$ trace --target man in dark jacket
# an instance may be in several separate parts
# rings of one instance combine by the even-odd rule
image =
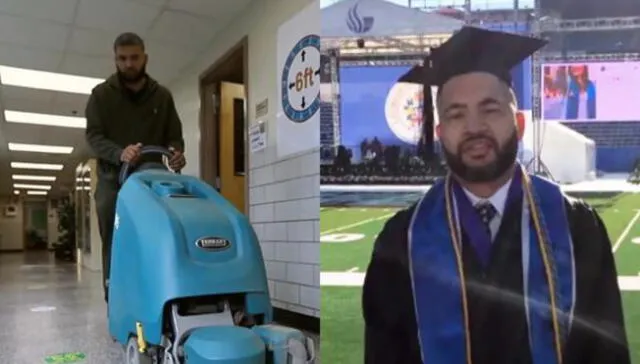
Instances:
[[[124,33],[117,37],[114,43],[114,50],[117,72],[93,89],[88,101],[85,112],[87,121],[86,135],[87,141],[98,159],[98,180],[95,196],[102,247],[103,278],[105,293],[105,300],[108,300],[108,283],[110,268],[111,248],[117,195],[119,187],[118,175],[121,163],[141,163],[159,161],[160,156],[140,157],[141,148],[145,145],[165,146],[174,153],[168,164],[172,170],[180,170],[185,166],[184,145],[181,122],[177,113],[171,92],[146,74],[147,57],[143,40],[137,35],[132,33]]]

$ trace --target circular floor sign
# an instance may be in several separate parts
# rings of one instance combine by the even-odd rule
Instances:
[[[364,234],[344,233],[338,233],[336,234],[330,234],[321,236],[321,242],[328,243],[348,243],[358,241],[364,238],[365,236]]]

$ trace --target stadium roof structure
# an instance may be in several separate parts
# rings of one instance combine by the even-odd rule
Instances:
[[[399,5],[383,0],[344,0],[322,9],[322,33],[323,49],[339,49],[342,56],[350,55],[363,56],[370,53],[381,54],[403,54],[412,53],[423,54],[431,47],[438,45],[444,41],[455,31],[459,29],[464,25],[464,21],[436,13],[429,13],[417,9]]]
[[[548,12],[557,12],[561,18],[566,20],[573,19],[585,19],[603,17],[617,17],[640,16],[640,2],[627,0],[540,0],[540,5],[543,15],[547,15]]]

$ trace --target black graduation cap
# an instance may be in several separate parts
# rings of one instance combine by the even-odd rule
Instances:
[[[455,76],[473,72],[486,72],[494,75],[510,86],[512,81],[510,71],[516,66],[544,46],[547,42],[541,39],[509,33],[488,30],[469,26],[465,26],[438,47],[432,49],[422,65],[415,66],[397,80],[399,82],[420,84],[424,86],[423,135],[422,141],[425,145],[426,158],[430,160],[433,156],[433,131],[434,117],[432,107],[433,102],[430,90],[431,85],[440,87]]]
[[[469,26],[465,26],[453,35],[445,42],[438,47],[432,49],[430,54],[425,60],[424,65],[414,67],[397,81],[401,82],[416,83],[434,86],[441,86],[453,77],[467,73],[481,71],[491,73],[510,85],[511,81],[510,71],[516,66],[544,46],[547,42],[541,39],[509,33],[488,30]]]

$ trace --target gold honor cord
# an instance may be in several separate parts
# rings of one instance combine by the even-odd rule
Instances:
[[[545,247],[546,240],[543,232],[538,210],[538,206],[535,202],[530,179],[526,172],[521,169],[523,189],[529,205],[537,236],[545,270],[550,296],[550,301],[552,316],[552,321],[554,332],[554,343],[557,360],[557,364],[562,364],[562,352],[559,326],[555,296],[555,284],[552,273],[551,260]],[[456,220],[453,206],[452,185],[452,179],[451,174],[448,174],[445,183],[445,200],[448,224],[452,239],[460,280],[460,284],[465,332],[466,360],[467,364],[473,364],[471,352],[471,340],[469,328],[469,320],[468,303],[465,278],[461,250],[462,246]]]
[[[457,264],[460,283],[465,334],[466,358],[467,364],[472,364],[471,341],[469,325],[469,319],[468,304],[464,271],[461,251],[462,247],[454,212],[451,180],[452,180],[451,174],[448,174],[446,178],[445,187],[445,200],[448,223]]]
[[[532,218],[538,239],[538,243],[543,261],[548,285],[554,334],[554,341],[557,360],[557,364],[563,364],[562,345],[560,331],[560,327],[557,313],[556,292],[556,283],[554,280],[552,261],[552,257],[549,255],[546,236],[543,232],[542,223],[540,217],[539,208],[534,198],[533,190],[530,178],[526,172],[521,170],[523,177],[523,186],[530,208]]]

